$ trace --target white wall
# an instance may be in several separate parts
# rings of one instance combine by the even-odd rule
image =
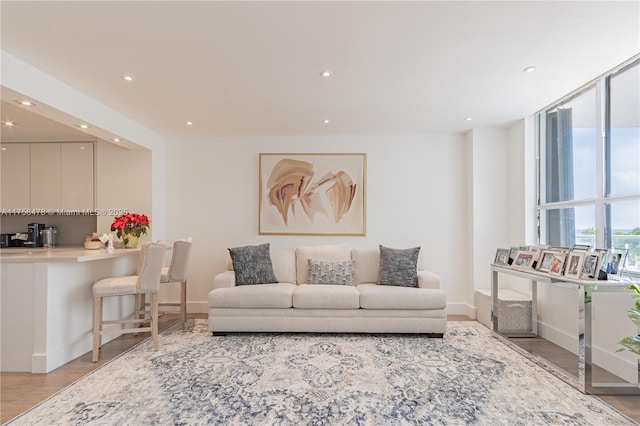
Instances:
[[[126,209],[131,212],[146,214],[150,217],[152,230],[156,227],[155,212],[152,212],[152,155],[150,150],[137,146],[129,149],[101,141],[97,144],[96,167],[96,209],[106,210],[108,214],[97,216],[97,233],[109,233],[111,224],[115,216],[121,214],[121,209]],[[142,236],[141,241],[150,240],[152,235]]]
[[[274,246],[289,247],[349,242],[358,247],[375,247],[379,244],[400,248],[421,245],[426,253],[427,268],[441,275],[443,288],[447,294],[450,313],[466,313],[469,302],[467,260],[464,255],[466,240],[466,177],[464,136],[460,135],[422,135],[416,136],[323,136],[189,139],[168,141],[166,174],[167,192],[167,241],[191,235],[194,239],[188,293],[189,311],[206,313],[206,301],[214,275],[224,270],[227,248],[236,246],[269,242]],[[326,237],[258,236],[258,161],[260,152],[367,152],[367,235],[363,237]]]
[[[469,168],[469,200],[470,206],[468,213],[472,225],[469,235],[469,246],[471,250],[471,275],[473,279],[473,286],[469,290],[469,298],[473,297],[473,287],[487,289],[491,288],[489,265],[494,259],[497,248],[509,247],[509,212],[505,207],[508,203],[508,142],[506,129],[474,129],[467,134],[467,152]]]

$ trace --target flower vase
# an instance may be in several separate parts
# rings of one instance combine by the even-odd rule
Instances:
[[[127,242],[125,244],[125,248],[137,248],[138,241],[138,237],[135,236],[130,234],[127,234],[123,235],[123,242],[126,238]]]

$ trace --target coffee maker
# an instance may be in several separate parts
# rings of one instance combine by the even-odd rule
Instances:
[[[43,247],[43,239],[42,232],[46,225],[39,223],[28,223],[28,238],[26,246],[37,247]]]

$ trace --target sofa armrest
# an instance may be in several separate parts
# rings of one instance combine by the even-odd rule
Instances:
[[[215,276],[213,284],[213,289],[220,288],[231,287],[235,287],[235,271],[225,271]]]
[[[418,287],[421,288],[436,289],[440,289],[440,276],[432,272],[426,271],[417,271],[418,283]]]

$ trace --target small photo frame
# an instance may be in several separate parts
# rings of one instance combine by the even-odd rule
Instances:
[[[564,276],[568,278],[579,279],[582,269],[583,264],[585,257],[585,252],[581,250],[575,250],[569,253],[564,273]]]
[[[586,253],[583,263],[580,279],[593,279],[598,277],[598,272],[602,262],[603,254],[599,252],[594,252],[590,253]]]
[[[511,265],[515,259],[519,250],[519,247],[512,247],[510,248],[509,257],[509,265]]]
[[[558,252],[554,250],[544,249],[541,254],[536,267],[537,270],[543,272],[549,272],[554,256]]]
[[[522,251],[519,250],[514,261],[511,265],[517,268],[524,269],[530,268],[532,264],[536,259],[536,252]]]
[[[494,259],[494,264],[497,265],[504,266],[508,266],[509,264],[509,259],[510,249],[500,248],[498,248]]]
[[[558,276],[562,276],[564,272],[564,266],[567,255],[567,253],[563,251],[558,251],[554,253],[553,258],[551,264],[549,268],[549,274]]]
[[[628,250],[626,249],[611,248],[607,252],[601,268],[607,275],[608,277],[615,278],[619,278],[624,268]]]

